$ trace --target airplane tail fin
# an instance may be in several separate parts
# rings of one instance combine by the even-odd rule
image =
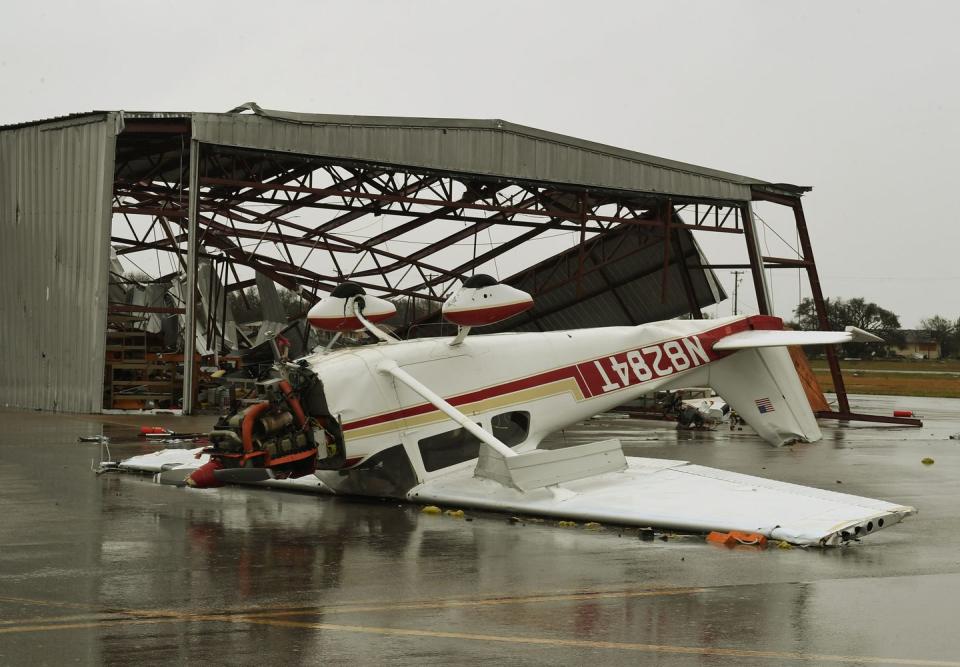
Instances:
[[[883,342],[881,337],[850,325],[843,331],[805,331],[783,330],[782,319],[762,315],[747,318],[739,323],[745,328],[723,335],[711,345],[711,351],[731,354],[709,365],[709,383],[748,424],[770,443],[780,445],[800,440],[810,442],[818,441],[822,436],[799,376],[788,350],[788,346],[839,344],[849,342]]]
[[[711,343],[712,350],[724,356],[709,366],[709,383],[747,423],[771,444],[780,445],[800,440],[810,442],[819,440],[822,436],[797,370],[787,346],[825,345],[856,341],[880,341],[879,337],[854,327],[847,327],[845,331],[806,331],[784,330],[781,319],[768,316],[752,316],[740,322],[740,327],[729,328]]]
[[[821,433],[790,355],[786,347],[745,348],[710,365],[709,385],[764,439],[777,446],[797,441],[815,442],[821,438]]]

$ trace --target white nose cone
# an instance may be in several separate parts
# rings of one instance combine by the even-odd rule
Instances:
[[[343,283],[327,296],[321,298],[309,311],[307,317],[311,325],[318,329],[326,331],[352,331],[365,328],[357,316],[357,309],[371,323],[381,322],[393,316],[397,312],[394,304],[386,300],[366,294],[362,288],[352,283]]]
[[[442,312],[445,319],[461,326],[482,326],[502,321],[530,309],[533,305],[533,300],[530,294],[510,286],[498,283],[490,276],[479,274],[467,279],[461,288],[444,303]]]

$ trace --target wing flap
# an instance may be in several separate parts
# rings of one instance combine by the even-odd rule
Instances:
[[[608,472],[622,471],[628,467],[618,438],[551,450],[537,449],[510,457],[503,456],[488,446],[482,447],[474,475],[525,491],[550,486]]]

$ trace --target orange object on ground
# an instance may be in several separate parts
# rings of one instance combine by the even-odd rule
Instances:
[[[913,417],[913,412],[909,410],[893,410],[893,417]]]
[[[767,542],[767,538],[761,534],[757,533],[752,533],[737,531],[732,531],[729,533],[739,544],[748,545],[752,545],[765,546]]]
[[[732,536],[728,533],[724,533],[713,531],[708,534],[706,540],[709,542],[726,546],[733,546],[736,542]]]
[[[767,538],[759,533],[751,533],[739,531],[732,531],[725,533],[714,531],[709,533],[706,539],[709,542],[731,547],[738,545],[743,545],[765,547],[767,542]]]
[[[140,426],[140,435],[155,434],[163,434],[169,432],[164,427],[154,426]]]

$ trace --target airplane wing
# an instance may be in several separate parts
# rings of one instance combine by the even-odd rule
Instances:
[[[451,506],[635,526],[654,526],[694,531],[731,530],[760,533],[770,538],[807,546],[834,545],[888,527],[916,511],[911,507],[694,465],[687,462],[624,456],[620,440],[606,440],[552,450],[534,450],[517,454],[392,361],[384,363],[379,370],[395,377],[484,442],[475,470],[461,467],[415,486],[406,495],[411,502],[432,502]]]
[[[595,521],[615,525],[649,526],[695,532],[734,530],[762,534],[768,538],[805,546],[833,546],[889,527],[917,511],[912,507],[710,468],[681,461],[626,456],[627,467],[621,471],[591,475],[559,485],[522,491],[504,486],[461,469],[423,483],[408,493],[410,501],[580,521]]]
[[[410,502],[581,521],[596,521],[614,525],[643,526],[698,532],[740,530],[804,546],[831,546],[887,528],[916,512],[912,507],[705,467],[683,461],[623,456],[620,441],[614,440],[555,450],[534,450],[512,458],[509,472],[493,450],[484,448],[476,470],[461,467],[413,487],[406,495]],[[136,456],[119,464],[121,470],[156,473],[156,482],[181,485],[185,475],[205,461],[194,456],[202,450],[177,449]],[[337,492],[314,476],[259,482],[254,485],[331,495]],[[598,453],[623,463],[605,469],[577,464]],[[567,477],[561,481],[550,478],[557,471],[549,465],[557,460],[566,461]],[[519,485],[497,475],[510,475]]]
[[[204,447],[189,449],[174,448],[161,450],[128,458],[118,464],[117,469],[124,472],[152,474],[154,481],[160,484],[179,486],[185,486],[185,480],[193,472],[210,460],[210,456],[203,453]],[[335,495],[335,491],[312,474],[303,477],[283,479],[265,479],[250,483],[251,485],[305,492],[314,492]],[[242,483],[244,480],[235,480]]]
[[[821,331],[767,330],[754,330],[741,332],[724,337],[713,345],[714,350],[736,350],[752,348],[773,347],[801,345],[820,345],[839,344],[853,342],[883,342],[883,339],[868,332],[853,326],[847,326],[844,332]]]

